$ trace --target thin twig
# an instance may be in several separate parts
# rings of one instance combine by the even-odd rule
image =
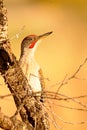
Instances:
[[[51,121],[54,126],[57,130],[61,130],[60,129],[62,130],[62,127],[58,125],[60,124],[55,123],[55,120],[50,116],[52,115],[53,111],[49,108],[51,107],[49,107],[44,104],[42,105],[44,106],[42,106],[44,110],[50,112],[48,113],[52,113],[50,114],[49,115],[49,119],[47,120]]]
[[[31,75],[32,76],[35,77],[39,79],[40,77],[35,75],[31,73],[30,72],[29,79]],[[42,78],[45,80],[50,81],[50,79],[48,78]]]
[[[87,61],[87,57],[84,61],[79,67],[73,75],[68,78],[68,81],[74,78],[78,78],[76,76],[81,69],[86,63]]]
[[[50,110],[50,106],[48,109],[47,106],[45,106],[46,110],[47,108],[49,112],[50,111],[54,116],[56,118],[60,120],[64,123],[74,125],[80,124],[84,124],[87,123],[87,121],[74,122],[67,121],[63,121],[65,120],[63,119],[56,114],[55,112]],[[53,103],[51,101],[50,103],[53,105]]]
[[[87,57],[84,61],[78,68],[74,73],[74,74],[70,76],[70,77],[66,79],[66,76],[68,75],[66,75],[58,88],[56,92],[58,93],[60,89],[61,89],[63,85],[67,84],[70,80],[76,78],[74,79],[78,79],[76,76],[81,69],[86,63],[87,61]],[[56,98],[56,95],[55,96]]]
[[[67,75],[66,75],[58,88],[56,92],[57,93],[58,93],[65,82]],[[55,93],[55,97],[56,99],[56,95]]]
[[[19,32],[11,38],[9,39],[12,40],[16,38],[19,38],[20,33],[21,34],[25,27],[25,25],[23,25]]]
[[[8,95],[4,95],[0,96],[0,99],[3,99],[7,97],[12,96],[12,94],[6,94]]]
[[[87,109],[78,108],[66,106],[65,105],[55,104],[53,101],[53,104],[59,107],[63,107],[63,108],[75,110],[79,111],[83,111],[87,112]]]

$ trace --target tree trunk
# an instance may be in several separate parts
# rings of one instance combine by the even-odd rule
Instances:
[[[47,113],[43,110],[43,103],[40,102],[36,100],[33,94],[30,86],[28,83],[26,78],[25,78],[23,73],[14,54],[12,53],[10,43],[8,36],[8,34],[7,30],[8,26],[7,21],[8,23],[7,16],[7,11],[4,5],[3,0],[0,0],[0,71],[14,99],[17,109],[16,113],[11,117],[8,117],[4,115],[4,114],[0,112],[0,127],[4,129],[13,130],[33,130],[33,129],[38,130],[49,130],[49,126],[48,117]],[[17,120],[16,117],[16,116],[19,112],[20,113],[22,120],[22,121]]]

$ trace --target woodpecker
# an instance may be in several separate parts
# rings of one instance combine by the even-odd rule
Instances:
[[[35,54],[35,52],[42,38],[46,37],[52,33],[53,32],[48,32],[46,33],[38,36],[36,35],[29,35],[24,38],[21,44],[21,53],[19,61],[19,64],[24,74],[27,79],[30,86],[31,86],[32,92],[36,93],[41,92],[41,93],[39,93],[40,98],[41,96],[41,94],[43,90],[45,86],[44,85],[44,79],[42,73],[42,71],[39,65],[36,61],[34,56]]]

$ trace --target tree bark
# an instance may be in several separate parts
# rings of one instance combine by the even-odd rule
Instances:
[[[10,42],[8,38],[8,33],[7,28],[8,30],[8,26],[7,21],[8,23],[7,16],[7,10],[4,5],[3,0],[0,0],[0,71],[4,79],[6,84],[7,84],[10,91],[14,99],[17,109],[16,113],[11,117],[8,117],[1,113],[0,114],[0,127],[5,129],[12,130],[33,130],[49,130],[49,126],[48,117],[47,113],[43,110],[43,103],[40,102],[36,100],[33,94],[30,86],[28,83],[26,78],[25,78],[23,73],[14,54],[12,52]],[[19,112],[23,121],[18,121],[16,118],[16,116]]]

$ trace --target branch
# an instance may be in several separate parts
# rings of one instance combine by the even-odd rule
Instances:
[[[7,9],[5,8],[3,0],[0,0],[0,43],[1,43],[5,40],[7,39],[7,26],[8,28],[7,24],[8,26],[7,19]]]
[[[27,80],[24,75],[17,61],[15,56],[12,52],[9,40],[8,41],[7,28],[7,11],[3,3],[3,0],[0,0],[0,41],[0,70],[1,74],[3,77],[9,89],[13,96],[17,109],[19,109],[20,108],[19,112],[21,116],[23,122],[27,125],[28,129],[28,130],[32,130],[36,128],[36,130],[40,129],[45,130],[49,130],[49,127],[46,123],[48,122],[47,117],[47,113],[43,111],[41,103],[40,103],[33,97],[31,88],[27,81]],[[24,104],[22,105],[24,106],[20,107],[22,103]],[[15,124],[17,123],[15,119]]]
[[[73,74],[68,78],[66,80],[67,75],[65,76],[63,80],[60,84],[56,92],[57,94],[59,92],[63,85],[67,84],[70,80],[75,79],[73,78],[77,79],[77,77],[76,76],[81,69],[86,63],[87,61],[87,57],[84,61],[78,68],[74,73],[75,74]],[[56,85],[59,84],[58,82]],[[55,96],[56,98],[56,95]]]
[[[1,112],[1,109],[0,111],[0,127],[5,130],[29,130],[27,127],[27,125],[21,121],[20,121],[16,119],[17,118],[13,119],[5,115]]]

